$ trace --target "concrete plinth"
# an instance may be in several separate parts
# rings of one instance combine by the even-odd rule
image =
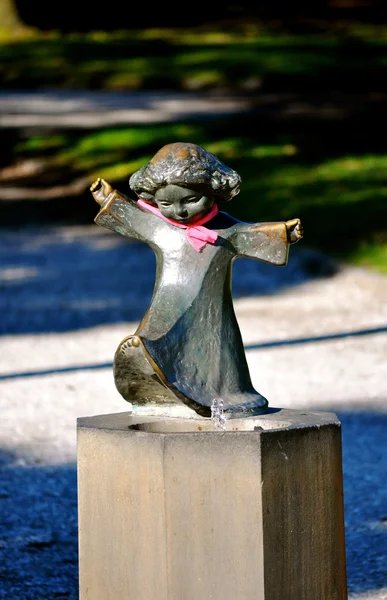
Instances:
[[[148,417],[134,417],[127,413],[91,417],[78,419],[78,457],[80,600],[346,600],[346,590],[340,424],[334,414],[273,409],[272,413],[259,417],[228,421],[226,431],[213,430],[210,420],[163,419]]]

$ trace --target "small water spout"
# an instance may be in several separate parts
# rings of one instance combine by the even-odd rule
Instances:
[[[211,421],[212,419],[214,429],[219,429],[226,430],[226,417],[224,413],[223,404],[223,400],[220,398],[215,398],[211,405]]]

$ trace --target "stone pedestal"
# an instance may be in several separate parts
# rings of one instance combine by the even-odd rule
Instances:
[[[228,421],[226,431],[214,430],[210,420],[137,417],[124,413],[78,419],[78,453],[80,600],[346,600],[346,590],[340,423],[332,413],[272,409],[272,413],[259,417]]]

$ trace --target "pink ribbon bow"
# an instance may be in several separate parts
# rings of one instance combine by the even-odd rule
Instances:
[[[210,220],[220,211],[215,203],[210,212],[206,215],[191,225],[189,224],[183,224],[163,216],[160,210],[142,199],[137,200],[138,205],[163,219],[165,221],[173,225],[182,229],[186,229],[186,235],[189,242],[198,253],[207,243],[215,244],[218,237],[217,233],[203,226],[202,225]]]

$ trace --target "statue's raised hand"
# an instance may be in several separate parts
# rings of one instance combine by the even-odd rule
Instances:
[[[294,243],[302,239],[304,231],[300,219],[296,218],[288,221],[286,223],[287,234],[289,243]]]
[[[94,198],[98,204],[102,205],[104,201],[107,197],[113,190],[109,183],[108,183],[103,179],[99,178],[93,182],[90,189]]]

